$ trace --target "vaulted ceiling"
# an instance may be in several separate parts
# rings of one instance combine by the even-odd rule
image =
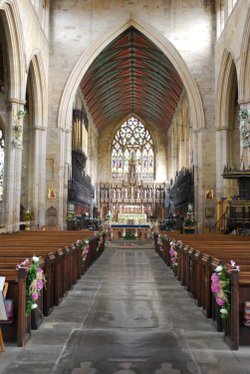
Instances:
[[[154,126],[161,126],[162,130],[167,130],[170,125],[183,89],[183,84],[176,70],[168,58],[164,55],[162,51],[140,32],[131,27],[122,34],[101,52],[91,65],[84,76],[80,84],[86,101],[97,128],[100,129],[110,123],[118,122],[128,115],[137,115],[143,120]]]

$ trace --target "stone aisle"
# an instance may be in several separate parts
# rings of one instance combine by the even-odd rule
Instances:
[[[210,321],[208,321],[170,271],[161,260],[150,245],[128,248],[108,245],[103,255],[87,272],[63,301],[60,306],[55,308],[51,316],[47,317],[38,331],[33,331],[31,339],[24,348],[7,347],[7,353],[0,355],[0,372],[6,374],[50,373],[57,374],[162,374],[197,373],[216,374],[222,373],[233,374],[250,373],[250,347],[242,348],[237,352],[230,351],[223,341],[222,334],[216,332]]]

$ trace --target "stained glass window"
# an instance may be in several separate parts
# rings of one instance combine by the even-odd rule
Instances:
[[[134,117],[131,117],[130,119],[123,123],[113,139],[111,158],[111,164],[112,178],[122,180],[129,174],[129,167],[131,159],[135,160],[135,169],[138,180],[154,180],[154,148],[152,139],[148,131],[140,121]]]
[[[0,201],[4,200],[3,199],[3,181],[4,163],[4,135],[2,130],[0,128]]]

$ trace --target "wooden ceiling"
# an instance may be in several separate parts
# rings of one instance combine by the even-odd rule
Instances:
[[[110,123],[119,122],[125,117],[131,115],[137,115],[146,122],[154,126],[161,126],[162,130],[167,130],[170,125],[183,89],[183,84],[177,72],[172,64],[162,51],[140,32],[131,27],[122,34],[101,52],[91,65],[84,76],[80,84],[86,101],[91,114],[98,129],[100,129]]]

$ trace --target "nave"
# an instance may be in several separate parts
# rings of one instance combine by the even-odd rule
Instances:
[[[103,254],[83,276],[49,317],[45,317],[40,329],[32,332],[32,336],[24,348],[7,347],[6,355],[0,357],[0,372],[6,374],[22,373],[85,374],[127,374],[142,373],[146,374],[227,373],[250,373],[249,348],[241,348],[236,352],[231,351],[223,341],[223,334],[217,332],[201,311],[155,252],[150,242],[143,245],[128,243],[119,246],[118,242],[107,245]]]

